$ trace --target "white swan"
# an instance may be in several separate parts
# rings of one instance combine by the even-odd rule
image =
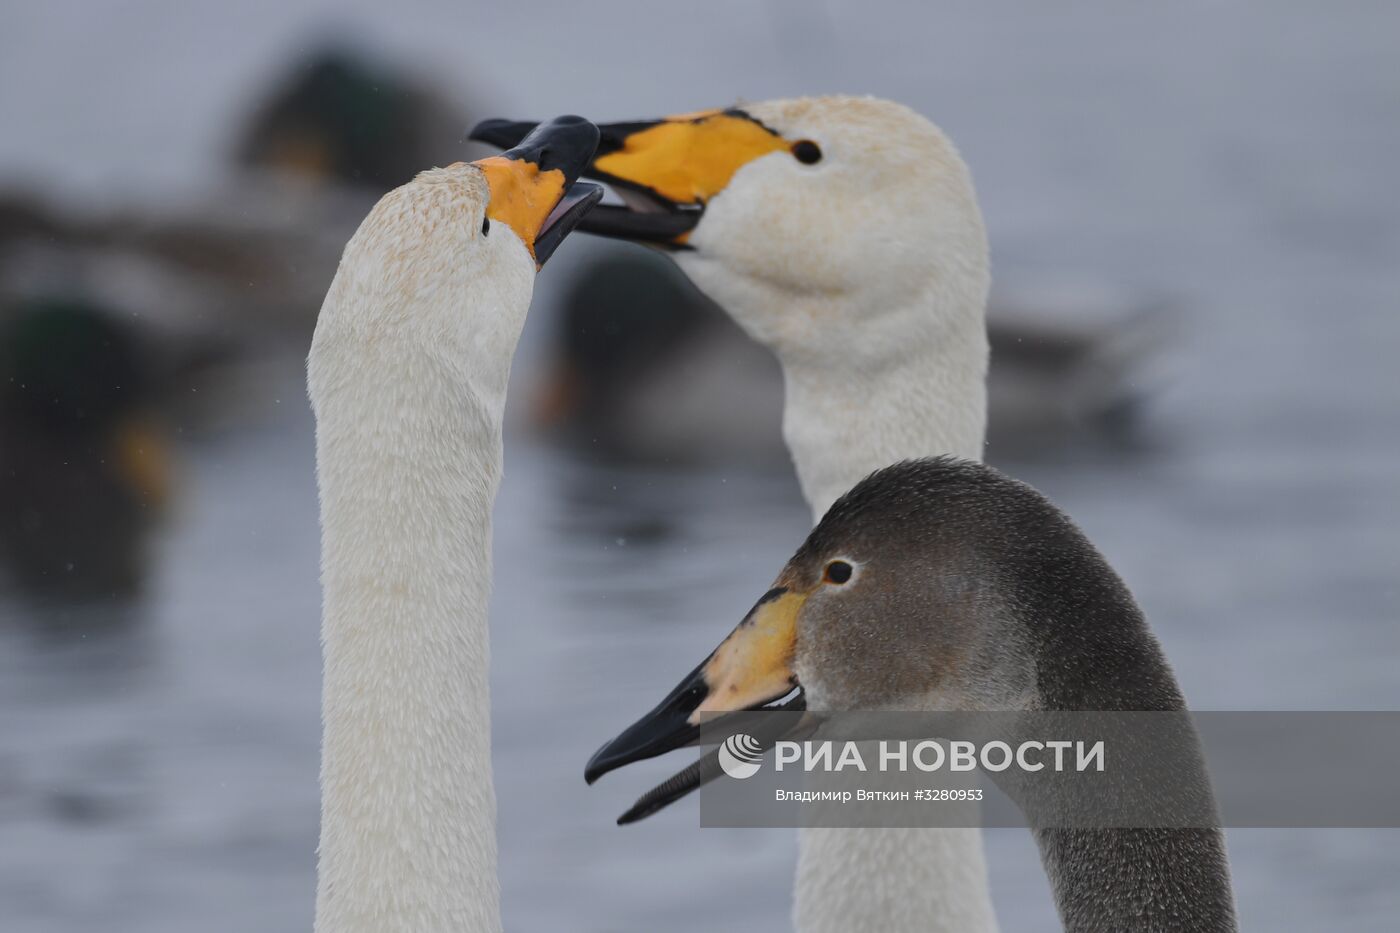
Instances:
[[[987,240],[969,173],[950,141],[929,121],[902,105],[871,98],[827,97],[761,103],[652,121],[603,125],[598,154],[587,174],[613,184],[630,207],[600,207],[581,228],[667,247],[694,282],[779,358],[787,388],[782,428],[815,522],[840,495],[869,473],[902,459],[941,454],[980,460],[985,436],[987,345],[985,310],[989,281]],[[865,929],[893,933],[982,933],[996,928],[978,830],[865,830],[803,830],[795,893],[794,922],[800,933],[843,933]],[[487,121],[472,131],[476,139],[511,145],[534,124]]]
[[[350,241],[321,311],[309,359],[309,391],[317,422],[317,467],[321,500],[324,657],[322,799],[316,926],[318,933],[487,933],[501,930],[490,748],[487,606],[491,582],[491,511],[501,472],[502,414],[511,359],[527,312],[537,267],[602,192],[594,186],[572,184],[598,141],[596,128],[579,118],[559,118],[501,157],[427,171],[379,201]]]
[[[1155,711],[1152,726],[1138,722],[1108,730],[1100,717],[1090,729],[1106,737],[1115,764],[1110,783],[1046,781],[1028,771],[987,772],[1029,818],[1066,933],[1235,933],[1235,910],[1222,832],[1215,803],[1190,719],[1159,715],[1187,709],[1176,679],[1125,584],[1071,521],[1036,491],[978,463],[935,458],[897,463],[865,478],[830,509],[741,624],[661,705],[604,748],[616,757],[693,733],[697,713],[734,711],[751,702],[779,699],[795,685],[818,710],[1018,711],[1018,724],[1002,717],[992,730],[998,739],[1043,738],[1047,729],[1075,728],[1074,711]],[[706,757],[643,799],[650,813],[720,772]],[[1136,828],[1105,828],[1095,819],[1129,801],[1146,822]],[[852,930],[883,930],[873,917]],[[1177,817],[1181,828],[1156,822],[1166,813]],[[860,774],[861,786],[879,775]]]

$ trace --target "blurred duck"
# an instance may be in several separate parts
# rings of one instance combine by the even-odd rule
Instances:
[[[509,368],[532,295],[535,273],[602,190],[573,183],[597,143],[597,129],[579,117],[563,117],[543,127],[503,156],[426,171],[380,200],[350,240],[319,315],[308,363],[308,386],[317,424],[317,470],[321,508],[324,654],[322,808],[316,929],[322,933],[492,933],[501,929],[491,759],[487,607],[491,586],[491,512],[502,469],[502,422]]]
[[[1187,708],[1173,673],[1126,586],[1073,522],[1033,489],[979,464],[941,458],[904,462],[872,474],[835,503],[742,623],[663,703],[600,750],[589,764],[589,777],[674,749],[696,737],[702,716],[755,708],[795,694],[786,707],[827,711],[1181,711]],[[1223,836],[1218,830],[1038,828],[1034,833],[1066,933],[1117,931],[1223,933],[1237,929]],[[705,758],[645,798],[622,821],[644,817],[722,772]],[[879,864],[857,862],[830,884],[839,890],[885,887]],[[1214,811],[1198,750],[1183,756],[1193,788]],[[877,922],[850,929],[885,929]]]
[[[0,547],[9,581],[29,594],[69,600],[134,596],[146,577],[150,538],[168,498],[170,468],[166,444],[153,403],[154,374],[145,348],[134,330],[103,310],[84,302],[33,300],[7,309],[0,317]]]
[[[1167,379],[1168,352],[1178,322],[1173,308],[1159,297],[1101,288],[1058,290],[1043,288],[1023,296],[995,295],[987,317],[991,359],[988,381],[989,453],[997,457],[1028,457],[1057,452],[1071,446],[1099,444],[1129,449],[1143,440],[1143,411],[1152,395]]]
[[[874,470],[904,459],[943,454],[978,460],[984,448],[988,351],[985,310],[989,279],[987,242],[970,175],[951,143],[934,124],[902,105],[871,98],[831,97],[768,102],[661,119],[606,125],[590,173],[614,187],[625,204],[598,208],[582,228],[668,249],[683,271],[748,333],[776,355],[785,382],[782,431],[815,524],[839,496]],[[996,929],[980,833],[974,829],[802,829],[793,916],[798,933],[846,933],[860,928],[890,933],[987,933]],[[488,120],[472,134],[496,145],[511,145],[534,125]],[[829,880],[874,872],[879,886],[833,886]]]
[[[340,46],[332,46],[315,51],[290,69],[254,111],[237,147],[236,158],[240,165],[283,172],[306,180],[372,188],[378,193],[408,182],[423,166],[442,165],[455,160],[461,141],[461,129],[469,124],[461,112],[436,93],[421,86],[401,72],[374,62],[368,55]]]
[[[31,295],[73,285],[127,315],[137,315],[143,328],[168,343],[224,343],[232,346],[268,336],[305,336],[313,324],[317,307],[342,247],[373,198],[365,193],[336,189],[318,191],[272,178],[246,177],[193,198],[130,204],[98,212],[45,201],[26,193],[0,193],[0,295]]]
[[[781,439],[782,375],[770,352],[745,336],[735,323],[664,261],[640,251],[614,251],[584,267],[569,285],[552,320],[551,351],[532,390],[531,409],[534,426],[600,458],[671,464],[781,464],[787,457]]]

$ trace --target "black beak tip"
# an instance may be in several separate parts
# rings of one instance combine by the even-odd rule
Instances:
[[[674,715],[657,720],[648,717],[603,746],[590,758],[585,768],[585,780],[590,786],[607,773],[633,763],[660,755],[680,747],[698,736],[699,730],[684,721],[683,716]]]
[[[615,760],[609,753],[610,744],[598,750],[587,762],[584,773],[584,778],[587,785],[591,786],[604,775],[624,763]]]
[[[658,706],[601,747],[589,760],[585,769],[585,781],[590,785],[604,774],[628,764],[660,755],[680,747],[699,736],[700,730],[689,722],[689,718],[710,692],[703,673],[707,660],[694,669]]]

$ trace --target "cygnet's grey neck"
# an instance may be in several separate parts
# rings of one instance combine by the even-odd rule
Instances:
[[[979,542],[985,564],[979,573],[1006,588],[989,605],[1017,606],[1011,632],[991,620],[983,629],[1002,628],[998,641],[1020,645],[1003,656],[1029,659],[999,678],[1010,684],[1028,672],[1032,680],[1029,705],[1043,711],[1186,711],[1186,705],[1172,669],[1125,584],[1072,523],[1041,500],[1035,508],[1014,509],[1012,546],[1003,549],[994,542]],[[1135,829],[1040,828],[1034,833],[1066,933],[1129,931],[1224,933],[1238,929],[1223,837],[1218,829],[1139,828]],[[1175,722],[1170,767],[1157,777],[1171,783],[1163,791],[1170,807],[1188,802],[1193,811],[1216,812],[1194,730],[1185,719]],[[968,511],[988,513],[998,505],[989,501]],[[1155,761],[1144,747],[1141,768]],[[1098,808],[1088,797],[1081,805]],[[974,514],[962,520],[976,524]]]
[[[1218,829],[1142,828],[1134,829],[1041,828],[1034,833],[1066,932],[1113,931],[1192,931],[1196,933],[1226,933],[1237,929],[1223,836]],[[1079,629],[1039,619],[1039,634],[1031,637],[1042,710],[1127,710],[1180,711],[1186,709],[1178,685],[1156,641],[1124,589],[1121,606],[1110,592],[1110,605],[1070,608],[1097,622]],[[1192,809],[1214,810],[1205,769],[1188,724],[1176,724],[1182,745],[1173,759],[1174,770],[1160,778],[1170,782],[1168,797],[1192,801]]]
[[[1223,839],[1218,829],[1047,829],[1036,831],[1036,839],[1066,933],[1120,933],[1134,930],[1143,933],[1232,933],[1238,929],[1228,875]]]

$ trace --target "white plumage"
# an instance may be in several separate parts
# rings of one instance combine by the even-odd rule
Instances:
[[[462,164],[429,172],[383,197],[350,241],[322,309],[309,359],[309,390],[317,421],[317,457],[323,532],[323,801],[316,928],[319,933],[488,933],[501,930],[490,743],[487,608],[491,584],[491,510],[501,474],[501,428],[509,366],[532,294],[535,265],[519,239],[504,223],[481,235],[489,188],[477,167]]]

